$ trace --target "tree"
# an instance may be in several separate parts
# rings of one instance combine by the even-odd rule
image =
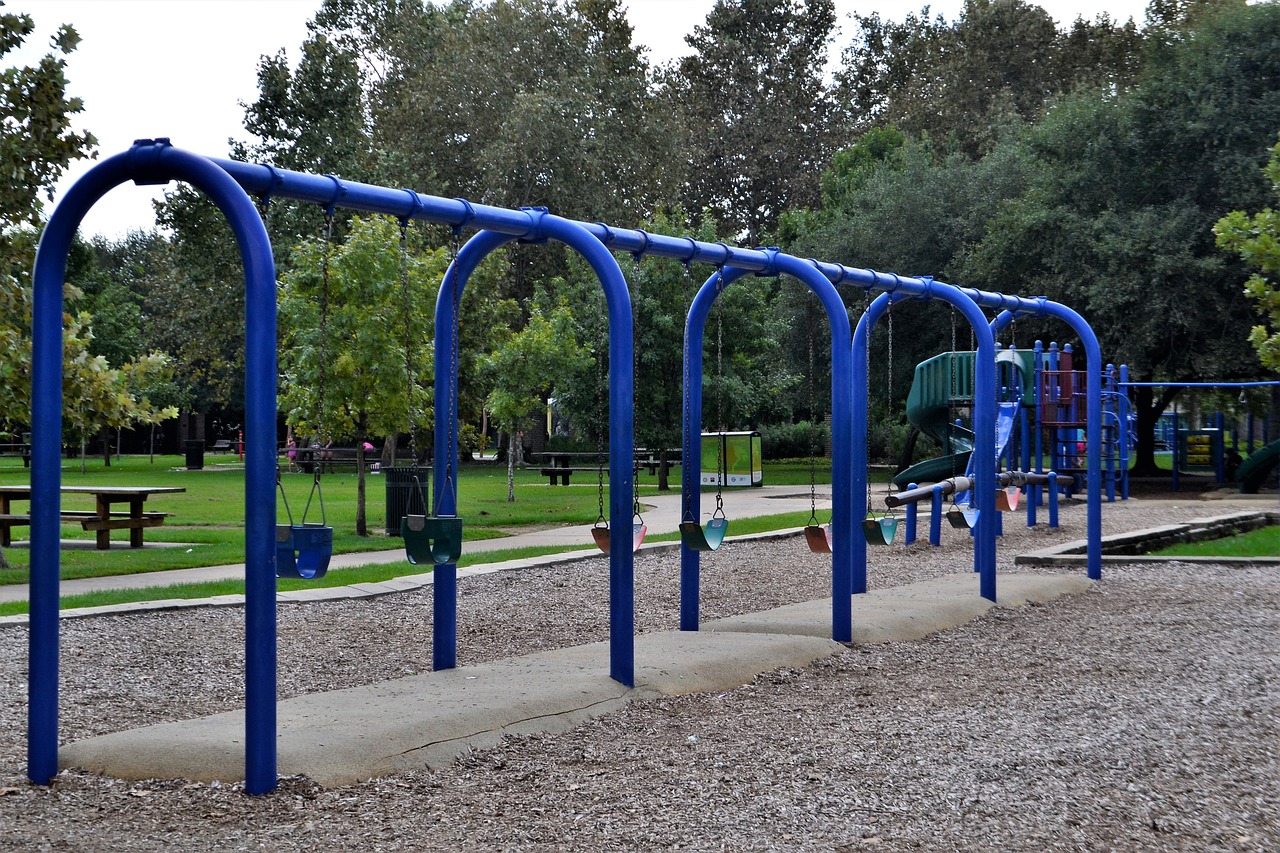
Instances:
[[[957,20],[949,25],[941,15],[927,19],[927,9],[898,23],[855,14],[857,33],[844,52],[842,67],[836,74],[838,98],[858,132],[877,125],[895,125],[913,136],[933,138],[941,153],[958,150],[975,157],[991,151],[1006,130],[1037,121],[1056,97],[1080,89],[1120,92],[1130,87],[1140,67],[1142,38],[1132,20],[1120,25],[1104,14],[1091,22],[1078,18],[1069,30],[1060,31],[1043,8],[1020,0],[967,0]]]
[[[1280,371],[1280,286],[1276,283],[1280,272],[1280,216],[1275,209],[1269,207],[1251,216],[1243,211],[1233,211],[1218,221],[1214,228],[1218,246],[1239,255],[1248,266],[1256,270],[1245,283],[1244,290],[1266,320],[1266,325],[1256,324],[1250,330],[1249,339],[1264,366]],[[1271,148],[1271,157],[1263,171],[1276,193],[1280,195],[1280,142]]]
[[[535,306],[524,329],[510,335],[497,349],[481,359],[481,367],[492,388],[485,402],[495,421],[509,435],[508,470],[508,502],[515,502],[514,471],[519,453],[517,435],[524,419],[539,408],[545,409],[548,397],[562,378],[579,373],[587,363],[582,348],[575,337],[572,311],[563,299],[549,315]]]
[[[313,239],[295,248],[295,265],[281,280],[279,306],[281,329],[281,377],[280,406],[293,430],[324,445],[331,440],[351,440],[355,442],[358,475],[356,534],[366,536],[364,443],[369,437],[398,433],[413,425],[423,429],[430,425],[433,319],[434,304],[446,263],[443,251],[421,251],[415,230],[408,230],[403,254],[395,249],[402,238],[395,222],[387,219],[354,217],[346,243],[337,246]]]
[[[1259,157],[1280,122],[1280,69],[1273,60],[1280,48],[1280,7],[1270,4],[1247,7],[1232,3],[1202,17],[1183,37],[1151,46],[1139,85],[1121,97],[1080,95],[1060,103],[1025,139],[1034,160],[1033,179],[1023,195],[1005,205],[964,267],[968,282],[996,289],[1015,281],[1020,291],[1039,291],[1075,308],[1091,321],[1109,360],[1127,363],[1136,382],[1252,378],[1257,366],[1243,331],[1253,324],[1252,310],[1237,285],[1246,271],[1217,251],[1211,225],[1232,209],[1262,206],[1267,192]],[[1156,398],[1147,388],[1137,393],[1137,471],[1155,473],[1153,423],[1179,390],[1172,388]]]
[[[714,216],[726,233],[754,246],[776,225],[780,213],[792,207],[813,205],[817,200],[817,176],[832,152],[834,105],[823,79],[824,63],[836,20],[832,0],[717,0],[705,22],[685,39],[695,52],[682,60],[667,82],[689,137],[689,169],[683,203],[690,212]]]

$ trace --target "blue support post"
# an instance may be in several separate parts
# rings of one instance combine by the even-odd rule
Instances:
[[[913,502],[907,505],[905,513],[905,521],[904,544],[909,545],[913,544],[916,540],[917,536],[918,510],[918,502]],[[919,485],[913,482],[908,484],[908,489],[916,489]]]
[[[941,530],[941,521],[943,513],[943,490],[941,484],[935,484],[932,489],[930,526],[929,541],[932,546],[936,547],[940,546]]]
[[[1059,489],[1057,481],[1058,477],[1056,471],[1050,471],[1047,476],[1049,481],[1048,492],[1048,523],[1050,528],[1055,529],[1058,527],[1058,511]]]

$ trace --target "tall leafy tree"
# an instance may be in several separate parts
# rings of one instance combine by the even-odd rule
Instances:
[[[396,223],[387,219],[355,217],[346,243],[334,246],[317,239],[301,244],[295,251],[295,266],[281,279],[279,308],[282,331],[280,405],[295,433],[326,443],[351,441],[355,444],[358,471],[356,535],[367,535],[363,444],[369,437],[404,432],[412,424],[425,428],[431,422],[432,311],[446,263],[443,251],[422,251],[414,236],[404,254],[393,249],[401,240]]]
[[[832,0],[717,0],[706,20],[685,39],[695,52],[682,60],[668,84],[687,132],[689,165],[683,204],[694,213],[706,212],[718,220],[725,232],[754,246],[775,227],[780,213],[794,206],[812,206],[817,200],[817,177],[832,152],[834,105],[824,81],[824,64],[836,21]]]
[[[1117,23],[1104,13],[1091,22],[1078,18],[1067,30],[1060,30],[1042,7],[1019,0],[967,0],[956,22],[948,24],[941,15],[928,19],[927,9],[900,22],[882,20],[877,14],[854,16],[857,32],[845,52],[837,78],[837,93],[855,129],[891,124],[915,136],[928,136],[941,146],[976,156],[992,150],[1006,128],[1038,120],[1054,98],[1080,88],[1122,91],[1131,85],[1140,66],[1142,38],[1134,22]]]
[[[1251,378],[1257,365],[1245,338],[1254,316],[1237,283],[1245,277],[1244,269],[1221,254],[1215,246],[1212,224],[1232,209],[1265,204],[1267,186],[1260,173],[1261,156],[1280,122],[1280,68],[1273,60],[1280,48],[1280,8],[1272,3],[1249,7],[1227,4],[1203,17],[1179,39],[1152,46],[1140,84],[1121,98],[1073,98],[1051,112],[1027,140],[1035,159],[1035,179],[1024,196],[1006,206],[967,265],[968,279],[983,286],[1018,281],[1020,290],[1040,290],[1076,308],[1091,320],[1109,360],[1128,363],[1136,380],[1159,381]],[[1172,389],[1161,395],[1139,392],[1138,407],[1138,470],[1154,472],[1153,423],[1178,390]]]
[[[1266,322],[1254,325],[1250,331],[1249,340],[1265,366],[1280,372],[1280,225],[1280,216],[1275,209],[1268,207],[1252,215],[1242,211],[1231,211],[1214,226],[1218,246],[1238,254],[1254,272],[1245,283],[1245,292],[1254,302]],[[1280,196],[1280,142],[1271,148],[1271,158],[1263,171],[1276,194]]]

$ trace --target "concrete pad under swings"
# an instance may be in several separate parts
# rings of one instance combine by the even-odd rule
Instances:
[[[688,632],[664,632],[636,636],[636,687],[631,690],[608,677],[609,646],[598,643],[426,674],[345,690],[300,696],[278,702],[278,772],[282,775],[305,774],[327,788],[405,770],[446,766],[468,749],[495,746],[504,734],[558,733],[638,699],[730,689],[752,681],[760,673],[784,667],[800,667],[843,650],[832,640],[809,637]],[[58,764],[125,779],[170,778],[231,781],[244,779],[244,711],[235,711],[197,719],[156,725],[87,739],[61,747]]]
[[[635,637],[635,686],[632,690],[609,678],[609,644],[597,643],[414,676],[338,691],[300,696],[278,702],[277,756],[280,775],[306,775],[327,788],[406,770],[444,767],[468,749],[495,746],[504,734],[558,733],[638,699],[733,689],[780,667],[798,668],[840,652],[845,647],[831,640],[831,600],[827,599],[714,621],[698,632],[658,632]],[[180,778],[203,781],[244,779],[244,711],[235,711],[192,720],[162,724],[91,738],[61,747],[58,764],[125,779]],[[854,636],[858,644],[916,639],[975,619],[997,604],[979,598],[976,575],[958,574],[854,597]],[[1093,582],[1076,575],[1004,575],[999,580],[1000,606],[1015,606],[1088,589]]]
[[[1004,574],[997,579],[997,603],[979,597],[979,575],[969,572],[943,576],[903,586],[870,591],[852,597],[853,640],[855,644],[913,640],[972,621],[996,606],[1015,607],[1030,601],[1044,603],[1062,595],[1086,591],[1094,582],[1081,575]],[[782,606],[771,610],[725,618],[704,625],[706,631],[781,633],[830,637],[832,607],[830,599]]]

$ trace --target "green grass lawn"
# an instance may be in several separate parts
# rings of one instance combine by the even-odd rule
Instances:
[[[78,460],[64,460],[62,478],[63,485],[171,486],[184,488],[186,492],[155,495],[148,502],[147,509],[171,513],[163,526],[146,530],[147,541],[176,543],[183,547],[159,549],[64,549],[60,558],[64,580],[244,562],[243,464],[232,455],[206,455],[204,470],[187,472],[181,456],[125,456],[106,468],[100,458],[89,458],[83,475]],[[591,524],[599,512],[597,490],[591,477],[581,485],[552,487],[536,468],[516,471],[514,504],[507,501],[506,467],[485,464],[462,467],[459,478],[459,514],[466,519],[465,537],[468,541],[508,536],[519,531],[568,524]],[[385,535],[385,488],[383,475],[366,476],[367,537],[355,536],[357,478],[354,473],[326,474],[321,480],[326,522],[335,529],[334,553],[401,549],[401,539]],[[300,522],[314,483],[310,474],[284,474],[283,486],[295,522]],[[806,459],[766,464],[766,481],[773,484],[808,484],[810,473]],[[27,583],[29,560],[26,548],[9,548],[4,551],[12,569],[0,572],[0,583]],[[27,484],[30,473],[16,457],[0,459],[0,484]],[[92,510],[91,496],[64,495],[63,507],[72,510]],[[63,538],[92,540],[93,536],[74,524],[61,527]],[[641,472],[640,497],[657,494],[657,479]],[[819,462],[816,474],[820,483],[830,483],[830,468]],[[680,468],[676,465],[669,474],[672,487],[679,489]],[[318,502],[313,502],[307,521],[318,521]],[[286,520],[283,502],[278,500],[278,520]],[[17,528],[16,538],[25,538],[28,529]],[[112,539],[123,539],[124,531],[115,531]]]
[[[1280,527],[1270,526],[1240,535],[1193,543],[1186,543],[1175,545],[1157,552],[1153,552],[1154,556],[1245,557],[1275,557],[1280,555]]]

